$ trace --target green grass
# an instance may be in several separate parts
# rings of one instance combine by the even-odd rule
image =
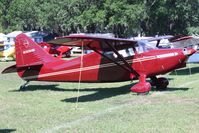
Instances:
[[[199,64],[191,64],[191,71],[192,75],[189,75],[189,69],[185,68],[170,73],[164,76],[170,80],[170,84],[167,91],[151,91],[147,96],[138,96],[135,94],[130,92],[129,89],[133,84],[129,82],[88,84],[82,82],[80,92],[77,91],[78,83],[65,83],[43,82],[31,82],[28,88],[23,91],[19,91],[19,86],[25,82],[15,74],[0,75],[0,132],[27,133],[27,132],[36,133],[45,133],[79,132],[85,132],[92,133],[97,132],[101,133],[114,132],[119,132],[152,133],[156,132],[165,133],[198,133],[199,129],[199,89],[198,85],[199,81]],[[0,62],[0,72],[7,66],[14,64],[14,62]],[[79,96],[79,101],[77,105],[76,101],[77,96]]]

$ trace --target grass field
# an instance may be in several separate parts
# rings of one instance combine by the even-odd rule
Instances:
[[[132,132],[135,133],[199,133],[199,127],[199,64],[190,64],[191,71],[187,68],[186,68],[172,72],[164,76],[170,80],[170,84],[168,90],[164,91],[151,91],[147,96],[139,96],[129,91],[129,89],[135,82],[104,83],[90,84],[82,83],[79,93],[77,92],[78,83],[63,83],[41,82],[31,82],[28,88],[23,91],[19,91],[19,86],[25,82],[15,74],[8,74],[4,75],[0,74],[0,133],[9,133],[11,132],[16,133],[66,133],[70,132],[75,133],[83,132],[90,133],[108,133],[112,132],[121,133],[121,132],[128,133]],[[14,62],[0,62],[0,72],[7,66],[14,64]],[[76,104],[76,98],[79,97],[79,102]]]

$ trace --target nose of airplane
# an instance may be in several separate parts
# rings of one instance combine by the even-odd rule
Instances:
[[[197,51],[191,48],[186,48],[184,49],[183,50],[183,54],[187,56],[190,56],[196,52]]]

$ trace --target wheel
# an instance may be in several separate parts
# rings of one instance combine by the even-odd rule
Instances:
[[[19,90],[23,91],[24,89],[25,91],[25,86],[23,85],[19,87],[21,88]]]
[[[151,86],[156,86],[157,84],[158,78],[155,76],[151,77],[150,76],[151,80],[150,82]]]
[[[27,80],[25,84],[24,82],[24,84],[20,86],[20,90],[22,91],[25,90],[30,81]]]
[[[159,91],[166,90],[167,86],[169,85],[169,81],[165,78],[158,78],[157,81],[156,86],[156,90],[161,90]]]

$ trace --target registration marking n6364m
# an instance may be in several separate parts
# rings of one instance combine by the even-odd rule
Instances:
[[[23,54],[27,54],[30,53],[35,52],[35,49],[31,49],[23,51]]]

